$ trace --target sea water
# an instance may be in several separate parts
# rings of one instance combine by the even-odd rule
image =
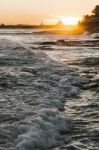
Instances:
[[[98,90],[99,80],[99,76],[98,61],[95,60],[99,58],[99,34],[89,34],[85,33],[81,35],[70,36],[65,34],[55,34],[53,30],[53,32],[29,29],[30,30],[16,29],[0,29],[0,150],[71,150],[88,150],[86,149],[94,150],[98,150],[99,147],[98,142],[99,126],[98,122],[99,114],[98,108],[99,104],[98,100],[99,98]],[[87,62],[91,62],[90,64]]]

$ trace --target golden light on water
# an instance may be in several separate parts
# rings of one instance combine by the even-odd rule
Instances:
[[[67,16],[69,17],[64,17],[61,19],[65,26],[66,25],[77,25],[79,20],[80,20],[80,18],[71,16]]]

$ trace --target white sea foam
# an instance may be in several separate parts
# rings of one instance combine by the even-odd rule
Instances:
[[[1,122],[0,129],[0,150],[46,150],[63,145],[65,136],[71,128],[71,120],[62,112],[64,109],[64,103],[69,97],[71,100],[79,95],[80,89],[83,84],[87,84],[89,81],[87,78],[83,77],[76,73],[74,69],[69,68],[65,65],[52,59],[45,53],[40,50],[36,51],[32,49],[27,45],[23,44],[24,42],[20,44],[18,40],[12,40],[8,37],[3,38],[5,39],[0,40],[0,90],[0,124]]]

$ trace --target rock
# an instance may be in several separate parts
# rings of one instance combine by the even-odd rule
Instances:
[[[97,57],[88,57],[90,58],[86,58],[79,61],[79,64],[82,65],[94,66],[98,66],[99,64],[99,58]]]
[[[57,43],[61,44],[65,44],[67,42],[64,40],[57,40]]]
[[[55,45],[57,43],[55,42],[44,42],[40,43],[40,45]]]

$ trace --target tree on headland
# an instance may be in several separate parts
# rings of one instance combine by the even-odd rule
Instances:
[[[2,22],[0,26],[3,27],[6,25],[3,23]]]
[[[97,4],[95,8],[92,12],[94,15],[99,17],[99,4],[98,6]]]
[[[85,28],[83,29],[94,32],[99,32],[99,5],[97,5],[94,10],[93,10],[91,15],[86,15],[82,18],[84,19],[78,24],[81,26]]]

